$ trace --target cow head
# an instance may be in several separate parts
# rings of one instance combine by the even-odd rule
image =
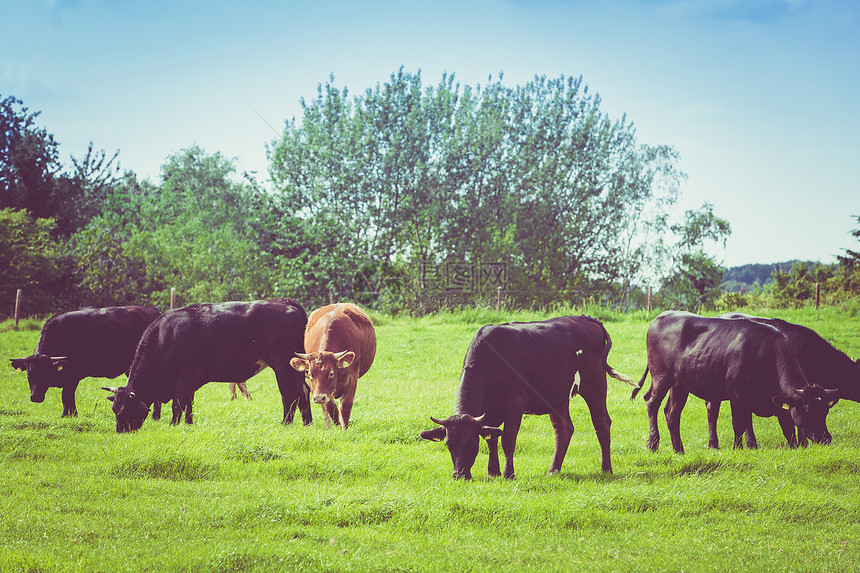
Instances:
[[[467,414],[455,414],[444,420],[440,420],[432,417],[429,418],[441,427],[421,432],[419,437],[433,441],[439,441],[444,438],[452,458],[454,469],[453,478],[458,479],[471,479],[471,470],[477,456],[480,438],[490,439],[501,437],[502,429],[484,425],[484,415],[476,418]]]
[[[68,365],[68,357],[53,357],[36,353],[26,358],[10,360],[12,367],[18,370],[27,372],[32,402],[40,403],[44,401],[48,387],[63,387],[69,377],[64,371]]]
[[[826,389],[816,385],[797,389],[797,396],[777,396],[773,398],[774,404],[789,411],[795,425],[801,430],[803,435],[808,436],[810,440],[816,443],[829,443],[826,430],[826,417],[830,409],[839,399],[838,390]]]
[[[346,351],[335,353],[324,351],[319,351],[309,354],[295,353],[296,357],[291,359],[290,364],[296,370],[305,374],[314,402],[324,405],[333,399],[336,391],[339,371],[350,367],[355,360],[356,356],[354,352]]]
[[[116,429],[117,433],[123,433],[137,430],[141,427],[149,412],[149,407],[144,401],[137,397],[134,391],[130,390],[126,387],[103,387],[103,389],[113,393],[106,398],[113,403],[112,409],[116,417]]]

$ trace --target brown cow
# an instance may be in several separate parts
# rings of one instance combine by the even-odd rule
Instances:
[[[347,429],[358,380],[370,369],[375,355],[376,345],[375,331],[371,319],[357,306],[350,303],[328,305],[311,312],[305,332],[305,354],[297,354],[291,361],[292,368],[305,373],[314,401],[322,405],[327,425],[340,423],[343,429]],[[340,399],[340,417],[335,402],[336,397]]]

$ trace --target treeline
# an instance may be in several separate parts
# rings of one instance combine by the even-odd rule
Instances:
[[[85,157],[63,166],[54,137],[34,122],[37,117],[12,96],[0,100],[0,271],[0,312],[11,311],[16,288],[27,289],[25,312],[36,314],[85,305],[152,303],[166,309],[172,287],[182,303],[292,296],[311,306],[345,298],[382,311],[424,313],[446,306],[501,303],[518,308],[577,303],[585,298],[622,309],[645,306],[648,284],[658,288],[661,306],[694,308],[719,298],[722,269],[703,249],[709,242],[725,242],[731,227],[706,204],[673,224],[669,219],[683,178],[674,148],[639,143],[632,121],[608,118],[581,78],[537,78],[523,86],[506,87],[500,78],[479,86],[462,86],[446,74],[436,86],[424,86],[420,75],[400,71],[384,82],[353,96],[329,79],[311,100],[302,101],[302,118],[287,121],[282,135],[268,145],[270,181],[265,184],[237,171],[232,160],[193,145],[167,158],[155,183],[119,169],[116,156],[90,150]]]

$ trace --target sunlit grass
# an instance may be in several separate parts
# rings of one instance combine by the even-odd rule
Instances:
[[[722,451],[708,450],[704,403],[691,397],[681,420],[687,455],[672,454],[663,419],[660,451],[646,452],[647,421],[642,400],[630,401],[630,386],[609,379],[614,475],[601,474],[599,450],[587,409],[579,397],[570,402],[575,433],[560,475],[546,475],[554,446],[548,417],[525,417],[516,454],[518,480],[488,479],[486,447],[482,447],[470,482],[453,481],[451,459],[444,445],[420,440],[417,432],[432,426],[429,417],[450,415],[465,349],[482,323],[545,318],[539,313],[497,316],[494,310],[414,319],[386,317],[377,321],[379,348],[375,365],[360,382],[350,430],[326,429],[317,406],[313,426],[281,426],[281,404],[271,370],[249,381],[253,399],[230,401],[224,384],[208,384],[195,397],[195,425],[171,427],[166,421],[147,420],[139,432],[118,436],[101,380],[85,380],[78,389],[79,418],[62,418],[59,390],[50,390],[44,404],[30,404],[25,376],[8,368],[7,358],[32,353],[39,331],[0,333],[0,439],[0,570],[89,571],[236,571],[659,570],[855,570],[860,562],[860,404],[841,401],[827,419],[835,443],[790,451],[774,419],[754,418],[760,450],[732,450],[728,407],[719,424]],[[649,318],[619,315],[605,322],[614,342],[609,364],[638,380],[645,366],[644,338]],[[819,314],[788,317],[809,324],[853,356],[860,355],[860,321]]]

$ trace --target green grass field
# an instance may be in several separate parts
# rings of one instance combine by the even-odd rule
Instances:
[[[547,475],[554,445],[549,417],[526,417],[517,443],[517,480],[486,477],[487,449],[483,444],[470,482],[451,479],[452,463],[444,444],[419,440],[417,432],[434,426],[427,417],[450,415],[464,352],[479,325],[489,322],[543,318],[550,315],[472,312],[415,319],[374,316],[380,346],[373,369],[360,380],[350,430],[326,429],[319,407],[314,408],[315,425],[284,427],[273,373],[269,369],[248,382],[254,400],[229,402],[226,384],[208,384],[195,397],[195,425],[172,427],[165,421],[147,420],[139,432],[118,436],[102,380],[84,380],[77,391],[79,418],[61,419],[60,390],[51,389],[44,404],[30,404],[25,374],[11,370],[7,359],[31,354],[38,339],[38,330],[0,332],[0,571],[593,571],[597,570],[672,571],[848,571],[860,568],[860,404],[840,400],[828,419],[834,444],[789,451],[775,419],[754,418],[759,451],[708,450],[704,403],[692,396],[681,419],[687,455],[672,454],[663,418],[659,453],[646,452],[647,420],[643,400],[629,401],[630,387],[610,378],[609,409],[612,419],[613,475],[601,475],[597,441],[583,399],[573,399],[570,408],[576,431],[560,475]],[[644,370],[647,315],[600,315],[615,342],[609,364],[637,380]],[[824,310],[769,312],[812,327],[852,357],[860,356],[860,317]],[[720,443],[732,444],[728,406],[720,420]]]

